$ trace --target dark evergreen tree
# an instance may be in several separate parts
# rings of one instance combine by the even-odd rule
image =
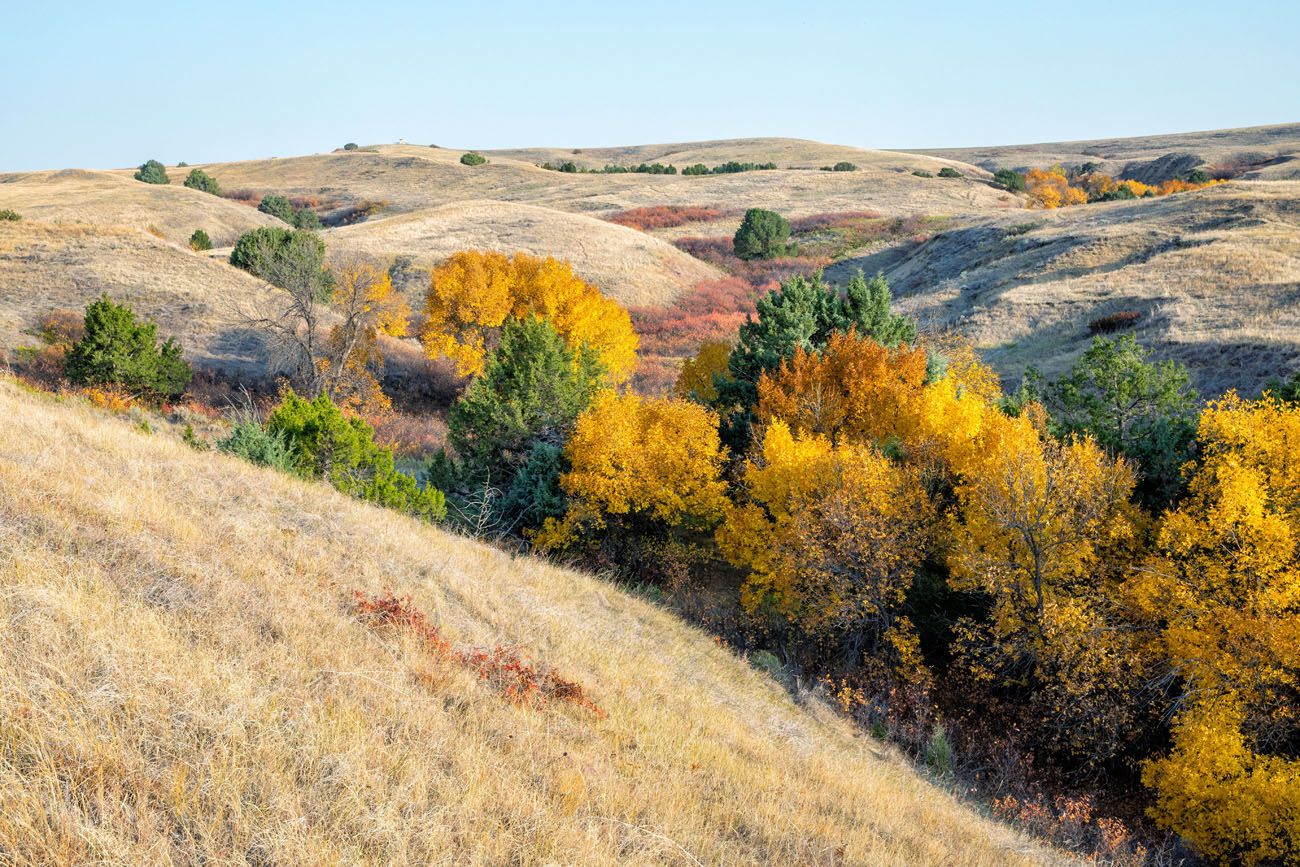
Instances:
[[[170,339],[159,345],[154,322],[138,323],[131,306],[114,304],[105,294],[86,308],[84,336],[67,353],[64,372],[73,384],[120,387],[134,394],[156,398],[174,398],[184,391],[192,376],[191,368],[181,357],[181,347]]]

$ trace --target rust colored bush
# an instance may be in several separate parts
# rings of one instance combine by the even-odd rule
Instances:
[[[468,668],[501,692],[512,703],[540,708],[553,700],[565,702],[590,711],[601,720],[608,714],[589,698],[581,685],[531,661],[516,649],[498,645],[494,647],[458,647],[442,635],[424,612],[413,604],[411,596],[397,597],[390,587],[380,594],[368,595],[359,590],[353,590],[353,604],[358,617],[372,626],[387,626],[410,632],[438,656]]]
[[[606,218],[609,222],[644,231],[674,227],[696,222],[715,222],[728,216],[729,212],[713,207],[660,205],[631,209],[614,214]]]
[[[1090,320],[1088,327],[1090,333],[1096,335],[1112,333],[1135,326],[1142,316],[1142,312],[1135,310],[1122,310]]]

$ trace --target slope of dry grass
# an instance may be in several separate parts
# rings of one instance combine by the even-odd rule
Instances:
[[[484,249],[512,253],[521,251],[569,261],[579,275],[625,305],[665,305],[698,282],[721,276],[717,269],[677,249],[669,243],[635,230],[585,216],[530,205],[492,201],[471,201],[451,204],[332,230],[325,234],[330,249],[358,252],[388,258],[398,254],[411,257],[417,265],[429,266],[462,249]]]
[[[973,163],[990,170],[999,166],[1044,168],[1055,164],[1076,165],[1088,162],[1101,163],[1102,170],[1114,175],[1122,174],[1124,168],[1158,159],[1168,154],[1189,154],[1208,166],[1259,163],[1244,175],[1244,179],[1300,179],[1300,123],[1268,126],[1134,137],[1048,143],[921,150],[917,153]]]
[[[0,222],[0,351],[38,342],[28,334],[41,315],[57,308],[80,310],[104,291],[117,301],[131,303],[139,315],[158,321],[160,336],[175,336],[181,343],[188,357],[203,364],[235,371],[261,372],[267,360],[262,341],[244,327],[241,311],[267,304],[275,291],[264,282],[226,264],[160,240],[140,230],[68,224],[45,224],[26,219],[20,222]]]
[[[388,144],[355,151],[291,158],[205,165],[224,187],[358,201],[386,201],[388,213],[406,212],[453,202],[489,199],[545,206],[564,211],[601,215],[646,206],[722,204],[729,208],[767,207],[795,217],[828,211],[874,210],[889,215],[987,213],[1019,205],[1019,200],[984,183],[987,174],[972,166],[958,166],[970,176],[965,179],[918,178],[910,173],[918,167],[934,171],[951,162],[926,156],[864,150],[785,139],[757,140],[585,151],[576,157],[552,150],[488,153],[490,162],[477,168],[459,165],[460,149]],[[712,165],[731,159],[762,161],[778,158],[779,170],[701,177],[625,174],[569,174],[544,170],[535,165],[548,159],[571,158],[597,168],[607,162],[637,162],[670,159],[680,167],[700,160]],[[859,164],[858,172],[833,173],[810,169],[843,158]],[[805,167],[788,171],[787,164]]]
[[[156,185],[135,181],[129,173],[75,170],[0,175],[0,208],[12,208],[26,219],[50,222],[130,227],[148,231],[177,244],[185,244],[195,229],[203,228],[217,247],[232,245],[242,232],[264,225],[285,225],[278,220],[253,209],[209,194],[185,188],[182,183],[189,168],[169,168],[172,184]]]
[[[965,809],[814,702],[796,705],[773,681],[667,613],[586,576],[505,554],[296,480],[181,444],[0,380],[0,779],[0,851],[6,863],[439,864],[636,863],[998,865],[1050,863],[1056,857]],[[347,601],[352,588],[374,592],[389,582],[414,597],[453,641],[512,645],[585,685],[609,718],[556,704],[539,710],[514,705],[466,670],[441,662],[408,638],[359,624]]]
[[[972,338],[1004,375],[1015,381],[1031,363],[1052,374],[1060,373],[1090,342],[1089,321],[1121,309],[1141,312],[1136,337],[1163,357],[1175,358],[1189,367],[1196,385],[1209,396],[1233,387],[1249,391],[1300,366],[1300,182],[1234,182],[1223,186],[1151,200],[1090,205],[1053,211],[1023,211],[987,223],[940,234],[924,244],[846,261],[829,270],[828,277],[845,281],[854,269],[883,270],[899,298],[899,307],[935,329],[955,328]]]

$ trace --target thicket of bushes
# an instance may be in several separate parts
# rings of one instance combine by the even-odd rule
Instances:
[[[0,209],[0,221],[19,221],[23,218],[17,212],[11,209]]]
[[[138,181],[154,184],[169,184],[170,180],[163,164],[156,160],[150,159],[140,166],[133,176]]]
[[[463,154],[460,158],[460,163],[464,165],[472,167],[482,165],[488,162],[487,158],[476,152],[471,151]]]
[[[314,230],[322,228],[322,223],[314,210],[306,205],[295,208],[294,204],[286,197],[275,194],[263,196],[258,206],[259,211],[277,218],[298,229]]]
[[[217,181],[201,169],[193,169],[189,174],[184,182],[185,187],[216,195],[221,195],[220,187]]]

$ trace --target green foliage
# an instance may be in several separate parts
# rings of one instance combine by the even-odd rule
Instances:
[[[1006,168],[999,168],[994,175],[994,182],[998,185],[1007,190],[1017,192],[1021,192],[1025,190],[1025,184],[1026,180],[1025,175],[1012,169]]]
[[[294,225],[296,213],[292,203],[284,196],[273,194],[263,197],[257,209],[261,212],[277,218],[290,225]]]
[[[19,221],[23,218],[18,213],[10,209],[0,209],[0,221]]]
[[[938,177],[945,178],[960,178],[964,177],[964,174],[957,170],[951,167],[945,166],[938,171]]]
[[[355,497],[429,520],[442,520],[446,515],[445,499],[441,491],[431,487],[421,487],[414,478],[396,470],[392,452],[374,443],[373,430],[363,419],[347,417],[323,394],[310,402],[288,390],[264,426],[267,434],[282,437],[293,452],[293,467],[302,477],[325,479],[341,491]]]
[[[1300,404],[1300,372],[1296,372],[1284,380],[1275,377],[1270,379],[1264,387],[1263,391],[1270,394],[1285,403],[1292,404]]]
[[[719,395],[715,405],[723,419],[723,439],[735,455],[743,454],[748,446],[757,396],[757,382],[764,373],[774,372],[799,349],[812,353],[823,348],[833,333],[854,330],[858,335],[869,337],[888,347],[916,341],[915,323],[890,311],[892,297],[886,280],[880,275],[867,280],[858,272],[843,294],[823,282],[820,271],[809,277],[795,276],[784,281],[781,287],[756,303],[756,315],[739,328],[737,343],[728,360],[729,379],[715,379]]]
[[[354,142],[348,142],[342,147],[346,151],[354,151],[358,149],[358,145]]]
[[[925,170],[917,169],[918,170],[913,170],[912,175],[923,178],[932,178],[934,177],[933,173]]]
[[[188,243],[192,250],[197,251],[206,251],[212,249],[212,243],[206,231],[201,228],[196,228],[191,236]]]
[[[549,170],[565,173],[577,173],[580,171],[578,166],[573,161],[570,160],[558,163],[546,162],[542,163],[540,167]]]
[[[775,212],[757,208],[751,208],[746,212],[741,225],[733,237],[733,250],[739,258],[749,260],[760,258],[771,259],[781,255],[787,251],[790,232],[790,225],[785,219]]]
[[[504,521],[511,525],[533,528],[539,527],[549,518],[561,519],[567,509],[568,499],[560,484],[560,477],[568,468],[561,445],[538,440],[533,445],[502,500],[500,508]]]
[[[202,170],[196,168],[191,171],[184,182],[185,187],[216,195],[220,195],[220,188],[218,182],[212,177]]]
[[[170,180],[162,163],[156,160],[150,159],[140,166],[134,176],[135,180],[153,184],[169,184]]]
[[[562,447],[576,419],[602,386],[605,372],[594,353],[585,347],[575,353],[567,347],[562,337],[544,319],[510,320],[502,329],[500,345],[489,358],[485,368],[449,412],[449,442],[462,460],[459,479],[470,486],[487,483],[515,492],[506,499],[520,504],[519,509],[535,514],[524,489],[516,490],[519,475],[530,463],[533,480],[558,489],[559,464],[535,450],[538,443]],[[556,476],[544,480],[536,478],[545,466],[554,466]]]
[[[855,171],[859,168],[854,163],[846,161],[840,161],[831,166],[825,166],[821,168],[822,171],[839,172],[848,172]]]
[[[941,776],[950,776],[954,770],[954,751],[945,728],[942,724],[937,724],[931,734],[925,745],[924,752],[924,759],[927,766],[933,772]]]
[[[706,165],[699,163],[684,167],[682,171],[682,175],[687,176],[695,176],[706,175],[710,173],[709,169]]]
[[[84,336],[68,351],[65,362],[65,373],[73,384],[117,386],[133,393],[156,398],[171,398],[183,393],[192,376],[191,368],[181,357],[181,347],[170,339],[158,345],[155,322],[138,323],[131,306],[114,304],[105,294],[86,308]]]
[[[322,298],[332,285],[332,275],[325,268],[325,245],[319,237],[309,231],[272,227],[261,227],[245,233],[236,242],[230,257],[230,263],[282,288],[294,290],[307,289]]]
[[[296,228],[306,230],[318,230],[324,227],[322,223],[315,211],[308,207],[304,206],[296,211],[294,215],[293,224]]]
[[[1113,339],[1097,337],[1068,374],[1045,389],[1044,400],[1059,434],[1090,434],[1112,454],[1121,454],[1136,462],[1140,476],[1137,491],[1140,500],[1155,507],[1176,500],[1184,488],[1179,468],[1193,455],[1198,397],[1190,386],[1186,369],[1174,361],[1151,362],[1149,351],[1138,344],[1133,334]]]
[[[216,445],[219,450],[239,457],[252,463],[291,473],[296,471],[296,455],[283,432],[270,432],[253,418],[238,421],[228,436],[218,441]]]
[[[467,166],[478,166],[486,163],[489,161],[480,154],[471,151],[463,154],[460,158],[460,162]]]
[[[1200,168],[1196,168],[1189,172],[1186,177],[1187,182],[1194,184],[1203,185],[1210,183],[1215,179],[1210,173]]]

